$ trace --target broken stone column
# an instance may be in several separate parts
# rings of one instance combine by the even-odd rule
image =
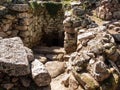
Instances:
[[[76,49],[77,40],[76,37],[77,36],[75,31],[73,27],[73,23],[69,17],[65,19],[63,23],[64,25],[65,35],[64,42],[64,46],[66,53],[70,53],[75,51]]]
[[[32,72],[32,77],[35,82],[38,86],[45,86],[49,85],[51,81],[51,77],[47,70],[46,71],[45,67],[39,60],[35,59],[31,64]]]

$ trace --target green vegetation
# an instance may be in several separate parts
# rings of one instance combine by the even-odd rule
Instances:
[[[48,12],[51,16],[56,16],[58,12],[58,11],[62,9],[62,4],[61,3],[53,2],[48,2],[43,4],[45,5],[45,6]]]
[[[62,9],[62,3],[58,2],[53,2],[51,1],[47,2],[43,2],[39,3],[35,1],[34,2],[30,2],[30,6],[33,10],[35,14],[36,13],[39,12],[40,8],[46,8],[46,9],[50,15],[52,17],[56,16],[58,12],[58,11]]]

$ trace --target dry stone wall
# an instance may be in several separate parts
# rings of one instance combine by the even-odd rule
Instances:
[[[70,3],[71,7],[68,11],[66,9],[65,16],[66,18],[63,22],[65,34],[64,41],[64,46],[66,53],[71,53],[75,51],[76,51],[77,47],[77,37],[78,33],[76,32],[80,29],[85,28],[92,28],[97,26],[97,24],[95,24],[95,22],[90,19],[86,14],[86,12],[81,5],[80,1],[74,1]]]
[[[120,19],[120,1],[118,0],[100,0],[99,3],[99,5],[97,9],[96,10],[96,15],[100,18],[105,20],[109,20],[114,18],[115,19]]]
[[[60,8],[56,14],[57,15],[53,17],[49,14],[47,9],[45,8],[47,7],[39,7],[36,12],[36,10],[31,10],[30,6],[27,4],[12,4],[7,7],[1,7],[0,13],[1,17],[0,22],[0,36],[4,38],[8,37],[12,37],[19,36],[23,41],[25,45],[30,47],[34,46],[42,41],[39,41],[43,38],[46,38],[47,41],[50,42],[49,38],[56,38],[52,36],[54,35],[52,34],[56,34],[56,33],[60,36],[57,38],[61,37],[62,29],[62,25],[63,17],[64,17],[62,8]],[[43,2],[39,3],[40,4]]]
[[[68,75],[73,75],[74,79],[75,82],[79,84],[76,85],[78,90],[108,90],[106,89],[113,90],[117,90],[117,88],[119,84],[120,79],[119,78],[119,60],[120,56],[119,49],[115,42],[113,37],[107,32],[107,28],[104,26],[100,26],[100,27],[88,29],[79,29],[77,40],[78,44],[76,52],[72,53],[69,59],[68,66]],[[71,85],[71,76],[64,81],[63,81],[65,86],[67,87],[73,88],[75,87]],[[78,89],[79,86],[83,88],[82,89]],[[67,82],[68,81],[70,82]],[[66,85],[67,83],[67,86]]]
[[[65,87],[69,88],[71,90],[108,90],[106,89],[113,90],[117,90],[120,82],[119,74],[120,76],[119,67],[119,60],[120,56],[119,47],[119,43],[116,43],[116,41],[119,42],[119,38],[120,22],[119,20],[114,20],[109,22],[105,22],[103,25],[99,26],[96,25],[94,21],[90,20],[84,12],[86,13],[84,9],[83,11],[82,9],[77,2],[77,4],[74,3],[74,5],[72,9],[73,10],[72,15],[68,15],[63,24],[64,24],[64,28],[65,32],[69,32],[71,31],[76,33],[78,37],[71,42],[71,38],[73,38],[73,37],[69,35],[68,40],[68,42],[73,43],[75,42],[76,45],[74,45],[66,44],[70,47],[66,49],[65,45],[64,47],[66,51],[68,51],[73,50],[70,52],[75,52],[71,54],[69,60],[67,64],[67,73],[68,73],[65,80],[62,81]],[[112,0],[110,1],[115,1],[113,0]],[[66,40],[66,39],[67,38],[63,39]],[[76,47],[76,49],[73,48]],[[106,0],[108,1],[110,0]]]

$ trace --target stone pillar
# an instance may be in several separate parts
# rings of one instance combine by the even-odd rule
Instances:
[[[77,44],[76,46],[77,42],[77,37],[76,39],[77,36],[75,30],[73,26],[73,23],[70,17],[67,18],[63,21],[65,34],[64,41],[64,46],[66,53],[70,53],[76,51],[76,50]]]

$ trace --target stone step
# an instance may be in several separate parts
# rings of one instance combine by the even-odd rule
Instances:
[[[64,61],[64,57],[63,59],[64,55],[65,54],[45,54],[47,55],[43,54],[35,54],[35,58],[39,59],[40,61],[44,63],[48,61]]]
[[[39,47],[32,48],[34,49],[32,50],[36,53],[43,54],[64,54],[65,52],[64,48],[62,47],[54,47],[56,46],[51,47],[41,46]]]

